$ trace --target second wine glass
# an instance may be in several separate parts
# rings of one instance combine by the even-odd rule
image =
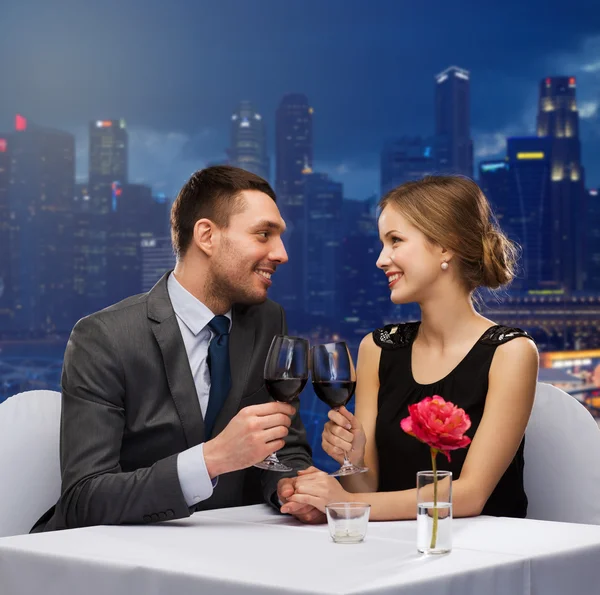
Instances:
[[[266,388],[273,399],[277,401],[289,403],[299,396],[307,382],[308,374],[309,342],[305,339],[277,334],[273,339],[265,362],[264,375]],[[292,468],[280,462],[274,452],[265,459],[253,466],[263,469],[282,472],[292,471]]]
[[[354,393],[356,384],[356,373],[350,352],[346,343],[344,341],[317,345],[311,349],[311,366],[313,387],[318,398],[335,410],[347,404]],[[344,450],[344,461],[342,466],[330,475],[335,476],[343,476],[366,472],[367,468],[353,465],[348,458],[347,453]]]

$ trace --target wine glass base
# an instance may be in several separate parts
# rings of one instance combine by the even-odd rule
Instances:
[[[363,467],[358,467],[354,465],[350,465],[341,467],[337,471],[330,473],[330,476],[337,477],[341,477],[361,473],[367,472],[369,468]]]
[[[269,460],[265,460],[258,463],[254,464],[254,468],[255,467],[266,470],[280,472],[284,472],[293,471],[292,468],[282,463],[277,461],[277,462]]]

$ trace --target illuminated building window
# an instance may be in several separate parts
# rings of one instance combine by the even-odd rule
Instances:
[[[552,100],[552,98],[544,98],[543,100],[542,107],[543,111],[548,112],[554,111],[555,110],[555,106]]]
[[[544,152],[518,152],[517,155],[517,159],[522,160],[535,160],[544,159],[545,155]]]
[[[555,165],[552,170],[552,181],[562,181],[564,178],[564,168],[560,165]]]

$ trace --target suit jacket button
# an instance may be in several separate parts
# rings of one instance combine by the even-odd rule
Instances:
[[[173,518],[174,516],[174,511],[171,509],[170,509],[166,511],[167,517],[168,518]]]
[[[166,520],[167,516],[168,515],[164,512],[160,512],[159,515],[159,519],[162,521]]]
[[[151,522],[152,519],[151,518],[149,515],[144,515],[143,517],[143,521],[147,523]]]
[[[152,520],[156,522],[157,521],[159,520],[158,514],[154,513],[151,516]]]

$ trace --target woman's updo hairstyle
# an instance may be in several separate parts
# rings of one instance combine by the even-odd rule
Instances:
[[[432,242],[436,243],[453,252],[463,280],[468,290],[472,291],[480,287],[495,289],[511,282],[514,277],[518,247],[504,235],[495,220],[488,201],[477,184],[468,178],[456,176],[427,176],[420,180],[405,183],[389,192],[381,199],[379,206],[381,210],[389,206],[397,210]]]

